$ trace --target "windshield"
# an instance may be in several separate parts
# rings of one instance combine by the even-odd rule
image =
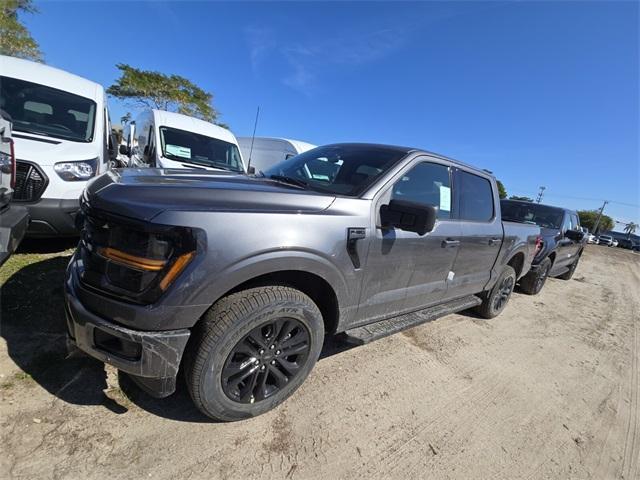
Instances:
[[[0,106],[11,115],[13,122],[13,130],[19,131],[79,142],[92,142],[96,113],[96,103],[89,99],[60,90],[14,78],[0,76]]]
[[[299,184],[319,191],[350,196],[357,196],[407,154],[406,152],[391,148],[377,146],[355,145],[332,145],[313,149],[278,163],[263,172],[266,177],[274,177],[281,179],[288,177]]]
[[[562,209],[531,203],[512,202],[507,200],[501,202],[502,220],[535,224],[541,227],[560,230],[564,214]]]
[[[191,132],[167,127],[160,127],[160,132],[162,147],[162,155],[168,159],[190,164],[199,165],[207,167],[218,168],[240,172],[245,172],[238,147],[231,143],[222,140]]]

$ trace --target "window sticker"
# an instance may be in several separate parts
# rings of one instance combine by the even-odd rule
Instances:
[[[439,186],[440,194],[440,203],[439,208],[441,211],[445,211],[449,212],[451,209],[451,197],[450,188],[446,186]]]
[[[191,159],[191,150],[189,147],[185,147],[167,144],[165,149],[167,153],[176,156],[184,158]]]

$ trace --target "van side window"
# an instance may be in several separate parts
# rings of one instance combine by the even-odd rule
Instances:
[[[462,220],[488,222],[494,217],[494,198],[491,185],[488,179],[463,171],[459,171],[459,185],[457,188],[459,192],[460,202],[460,213],[459,218]]]
[[[435,206],[438,210],[438,219],[446,219],[450,218],[451,208],[451,193],[450,172],[448,167],[443,165],[423,162],[417,165],[403,175],[401,179],[396,182],[392,190],[391,199],[402,200]]]

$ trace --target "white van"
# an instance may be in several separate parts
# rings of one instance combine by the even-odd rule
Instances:
[[[228,130],[208,122],[181,114],[153,109],[144,112],[124,130],[128,140],[130,160],[130,166],[138,167],[143,166],[162,168],[225,170],[245,173],[246,169],[235,136]]]
[[[105,92],[101,85],[61,70],[38,63],[0,55],[0,107],[12,117],[16,157],[16,178],[13,202],[23,204],[28,208],[31,219],[27,235],[43,237],[77,235],[74,218],[79,206],[79,198],[88,180],[106,171],[110,165],[110,156],[115,153],[111,141],[109,120]]]
[[[28,213],[25,207],[11,204],[16,177],[15,151],[12,136],[12,130],[11,117],[0,108],[0,267],[15,250],[25,234],[29,220]]]
[[[238,142],[245,162],[257,172],[264,170],[281,161],[312,149],[316,147],[316,145],[301,141],[282,138],[262,137],[238,137]]]

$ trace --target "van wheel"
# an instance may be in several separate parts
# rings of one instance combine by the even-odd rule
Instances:
[[[220,300],[207,311],[193,335],[185,361],[187,386],[195,405],[206,415],[214,419],[224,421],[234,421],[256,416],[271,410],[292,395],[307,377],[319,357],[324,337],[324,323],[319,309],[307,295],[293,288],[281,286],[269,286],[250,289],[233,294]]]
[[[522,291],[530,295],[536,295],[541,291],[547,279],[552,264],[550,259],[546,258],[540,263],[538,268],[534,271],[530,271],[520,282],[520,287]]]
[[[507,304],[515,286],[516,280],[516,274],[514,269],[510,266],[505,266],[501,274],[493,287],[488,293],[484,295],[483,302],[476,309],[477,313],[481,316],[487,319],[493,318],[500,314]]]
[[[569,270],[561,275],[560,274],[557,278],[564,280],[570,280],[575,272],[576,269],[578,265],[580,258],[580,254],[577,259],[573,262],[569,268]]]

